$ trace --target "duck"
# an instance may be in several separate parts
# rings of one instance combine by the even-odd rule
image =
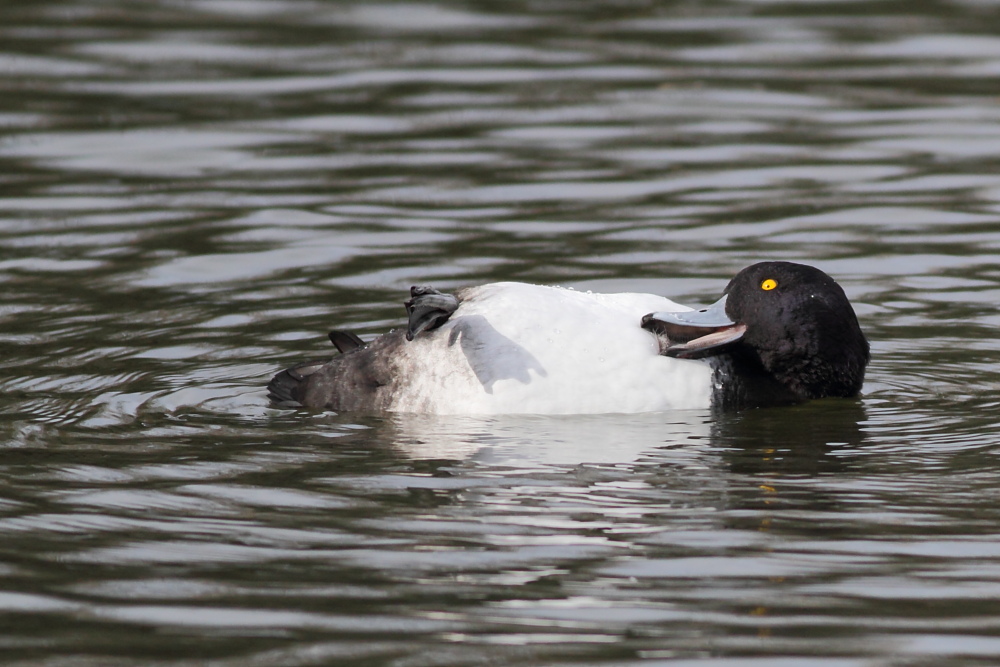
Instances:
[[[690,409],[731,410],[793,404],[820,398],[848,398],[860,395],[871,348],[843,288],[825,272],[810,265],[784,261],[763,261],[744,268],[732,278],[715,304],[697,310],[654,294],[630,293],[605,294],[516,282],[491,283],[445,293],[428,286],[414,286],[404,304],[408,324],[366,342],[351,332],[333,331],[328,337],[341,354],[329,359],[304,362],[275,374],[268,386],[268,396],[276,406],[340,412],[450,414],[589,414],[657,412]]]

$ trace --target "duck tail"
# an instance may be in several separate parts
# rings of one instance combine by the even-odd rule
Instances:
[[[275,375],[267,385],[268,397],[277,405],[281,407],[303,407],[302,398],[302,393],[305,381],[312,374],[331,361],[329,358],[302,363],[282,371]],[[351,332],[339,331],[334,330],[329,333],[329,339],[342,355],[356,350],[365,347],[365,342],[359,337]]]
[[[281,407],[302,407],[301,396],[301,390],[306,378],[330,360],[318,360],[303,363],[277,373],[271,380],[267,386],[268,396],[275,404]]]

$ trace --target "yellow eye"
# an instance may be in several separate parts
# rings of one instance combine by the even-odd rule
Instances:
[[[777,282],[772,279],[765,279],[761,284],[761,289],[767,291],[774,290],[777,286]]]

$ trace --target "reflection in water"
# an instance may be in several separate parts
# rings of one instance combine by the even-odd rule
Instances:
[[[864,457],[866,411],[862,402],[854,399],[826,399],[788,408],[751,410],[724,416],[713,424],[713,442],[723,450],[722,457],[728,470],[747,483],[751,492],[730,494],[730,509],[747,511],[746,515],[733,520],[730,525],[735,528],[749,528],[768,533],[784,531],[782,512],[809,512],[817,518],[812,524],[797,527],[797,533],[829,539],[835,536],[849,536],[850,530],[827,518],[851,512],[851,500],[825,487],[822,481],[829,480],[834,490],[843,477],[864,469],[858,460]]]
[[[440,417],[416,415],[392,415],[391,420],[394,431],[391,440],[395,448],[408,457],[422,459],[446,459],[469,460],[490,467],[532,468],[536,466],[571,466],[594,463],[632,463],[664,446],[703,450],[710,431],[711,415],[707,410],[637,415],[557,416]]]
[[[839,472],[851,464],[852,457],[857,455],[865,440],[864,426],[867,416],[862,402],[854,399],[825,399],[782,409],[769,409],[749,410],[721,416],[713,423],[711,440],[715,446],[728,450],[727,457],[733,470],[743,474],[808,475]]]

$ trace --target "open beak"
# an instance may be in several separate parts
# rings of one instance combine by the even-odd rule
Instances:
[[[724,296],[711,306],[702,310],[679,312],[659,312],[646,315],[642,320],[642,327],[656,334],[661,339],[661,353],[667,356],[688,359],[695,359],[719,354],[732,344],[741,339],[746,331],[746,325],[734,322],[726,313],[725,308],[728,295]]]

